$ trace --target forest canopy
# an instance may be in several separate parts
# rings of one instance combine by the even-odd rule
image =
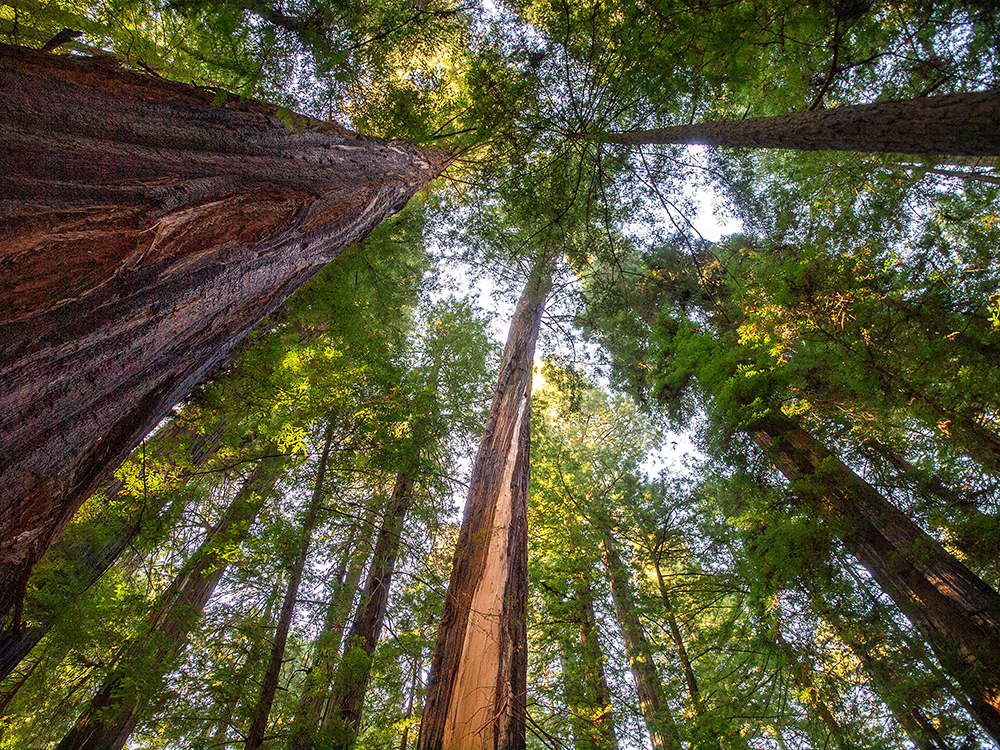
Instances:
[[[0,0],[0,269],[0,748],[366,750],[872,749],[967,750],[1000,746],[1000,10],[995,1],[752,0]]]

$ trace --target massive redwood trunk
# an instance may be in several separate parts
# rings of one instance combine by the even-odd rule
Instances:
[[[529,474],[530,406],[533,358],[545,301],[551,288],[555,257],[551,254],[536,263],[515,310],[501,364],[500,375],[470,481],[470,489],[435,648],[418,743],[419,750],[516,750],[525,746],[527,550],[527,494]]]
[[[752,427],[752,434],[781,473],[796,484],[796,492],[816,509],[883,590],[903,612],[934,651],[946,671],[955,678],[971,702],[973,717],[1000,745],[1000,609],[1000,596],[875,490],[792,421],[778,414],[760,420]]]
[[[229,564],[230,553],[246,536],[265,500],[276,484],[286,463],[285,459],[263,459],[243,485],[221,519],[211,530],[197,551],[179,572],[165,592],[160,596],[149,618],[147,635],[133,643],[115,670],[108,678],[59,745],[57,750],[121,750],[141,717],[142,710],[160,688],[163,678],[186,643],[190,631],[200,617]]]
[[[823,150],[973,156],[994,156],[1000,154],[1000,91],[982,91],[867,104],[741,120],[701,123],[641,131],[588,134],[582,137],[601,142],[631,145],[654,144],[692,144],[738,148],[767,148],[805,150]]]
[[[365,695],[371,673],[371,657],[378,643],[387,609],[392,578],[400,545],[404,519],[414,499],[412,477],[406,471],[397,475],[375,546],[366,584],[362,592],[351,628],[345,642],[345,652],[338,669],[323,726],[334,726],[334,736],[341,738],[334,746],[351,747],[360,728]]]
[[[0,617],[8,612],[31,569],[58,530],[90,492],[191,389],[228,356],[235,343],[309,277],[405,203],[443,169],[447,157],[406,144],[360,137],[336,125],[297,119],[291,129],[275,117],[275,108],[233,99],[213,107],[213,92],[125,70],[106,58],[59,56],[0,45],[0,279]]]

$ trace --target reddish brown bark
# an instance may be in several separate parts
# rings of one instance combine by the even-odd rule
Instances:
[[[317,522],[322,498],[322,490],[332,443],[334,422],[331,418],[326,428],[323,447],[318,464],[313,492],[300,530],[298,554],[289,573],[288,583],[273,640],[269,661],[264,674],[260,696],[251,713],[252,721],[247,734],[245,746],[246,750],[257,750],[263,743],[269,716],[277,689],[293,615],[313,533]]]
[[[590,134],[583,137],[602,142],[630,145],[653,144],[694,144],[735,148],[767,148],[805,150],[832,150],[889,153],[935,154],[967,156],[994,156],[1000,154],[1000,91],[981,91],[850,106],[734,121],[708,122],[642,131]]]
[[[408,473],[402,472],[397,475],[392,495],[386,509],[373,554],[367,580],[359,601],[352,626],[345,641],[345,654],[335,678],[333,692],[328,703],[329,709],[323,721],[324,726],[333,725],[343,738],[342,746],[349,747],[360,728],[365,695],[370,677],[371,657],[378,643],[386,613],[392,578],[400,545],[404,519],[414,499],[412,478]]]
[[[771,415],[754,425],[752,433],[776,467],[794,484],[796,492],[816,509],[883,590],[905,614],[970,700],[973,716],[992,738],[1000,744],[1000,605],[1000,596],[801,428],[782,415]]]
[[[537,262],[515,309],[487,422],[472,472],[467,503],[434,652],[418,744],[419,750],[516,750],[525,746],[527,543],[527,494],[529,474],[530,406],[533,359],[542,313],[551,287],[555,258],[553,254]]]
[[[69,542],[64,534],[57,538],[46,554],[45,564],[55,567],[55,573],[41,600],[29,596],[23,604],[24,617],[30,623],[25,627],[16,615],[0,637],[0,680],[4,679],[28,654],[72,603],[102,576],[138,536],[143,519],[160,512],[164,498],[155,494],[149,497],[128,498],[134,505],[127,514],[117,512],[90,519],[82,533]],[[221,422],[209,435],[195,436],[188,450],[188,456],[192,467],[198,468],[215,453],[220,443],[223,426]],[[174,422],[170,427],[161,431],[147,448],[154,452],[162,443],[161,436],[167,441],[180,435],[184,430]],[[116,480],[105,490],[105,497],[121,502],[122,483]],[[180,481],[186,480],[190,475],[183,474]]]
[[[214,92],[124,70],[108,59],[58,56],[0,45],[0,87],[5,93],[0,115],[0,539],[0,617],[9,611],[31,568],[78,505],[195,384],[226,359],[240,338],[314,273],[404,204],[445,166],[446,156],[401,143],[364,138],[333,124],[298,119],[293,130],[274,117],[275,108],[233,99],[212,107]]]
[[[190,630],[200,617],[229,564],[229,554],[246,536],[264,501],[277,482],[285,463],[284,459],[265,459],[260,462],[245,482],[222,518],[212,529],[200,547],[161,596],[149,618],[146,637],[134,643],[59,745],[57,750],[121,750],[140,719],[140,713],[159,689],[163,678],[186,643]]]

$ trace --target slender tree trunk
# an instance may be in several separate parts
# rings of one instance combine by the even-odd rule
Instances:
[[[1000,596],[976,576],[832,454],[790,420],[778,414],[759,420],[750,431],[774,464],[795,486],[796,492],[822,515],[851,552],[927,641],[947,672],[954,677],[970,700],[975,720],[1000,744],[1000,600]]]
[[[435,648],[418,743],[419,750],[517,750],[525,747],[527,548],[527,517],[526,500],[529,474],[530,406],[533,359],[542,315],[551,286],[556,257],[553,253],[536,262],[515,310],[501,364],[501,371],[479,450],[473,466],[468,499]]]
[[[81,533],[74,534],[71,541],[64,533],[58,537],[45,555],[43,566],[53,571],[45,578],[44,595],[41,600],[28,594],[26,600],[15,604],[15,615],[0,637],[0,680],[4,679],[48,632],[65,611],[116,562],[124,550],[132,545],[139,533],[144,518],[155,517],[160,513],[165,499],[160,493],[149,497],[129,497],[133,505],[123,514],[120,507],[89,520]],[[223,424],[205,436],[196,436],[189,447],[188,454],[192,467],[199,468],[216,452],[220,444]],[[116,479],[106,490],[106,502],[120,506],[122,483]],[[181,434],[181,428],[175,424],[164,430],[167,442]],[[31,623],[24,627],[20,614]],[[186,481],[190,475],[185,473],[178,481]],[[154,445],[163,445],[158,439]]]
[[[272,704],[278,687],[280,673],[293,615],[313,533],[316,525],[321,504],[323,484],[332,443],[334,421],[331,416],[325,432],[323,448],[319,459],[313,492],[301,527],[297,557],[289,574],[289,580],[272,644],[271,654],[262,682],[261,694],[251,713],[252,719],[245,744],[246,750],[256,750],[262,745]]]
[[[0,517],[0,617],[8,613],[36,561],[79,505],[196,384],[227,359],[236,343],[315,272],[397,210],[446,165],[444,153],[422,151],[406,143],[363,138],[336,125],[299,119],[291,129],[275,116],[277,108],[233,98],[214,107],[215,92],[125,70],[109,59],[51,55],[4,45],[0,47],[0,193],[4,198],[0,230]]]
[[[605,668],[605,656],[600,644],[593,602],[593,595],[589,580],[585,578],[577,584],[573,605],[573,609],[579,624],[579,641],[577,649],[579,668],[579,679],[573,679],[573,675],[564,675],[564,679],[569,678],[571,684],[566,686],[567,704],[570,710],[574,739],[574,747],[578,750],[618,750],[618,742],[613,719],[611,696]]]
[[[397,475],[376,543],[366,584],[360,599],[351,629],[345,641],[345,652],[338,669],[324,725],[334,727],[335,736],[339,736],[338,746],[351,747],[360,728],[363,706],[371,669],[371,657],[378,643],[387,607],[392,578],[400,546],[404,519],[414,499],[412,476],[405,471]]]
[[[196,623],[228,566],[227,554],[245,538],[265,499],[275,486],[286,463],[284,459],[265,459],[260,462],[244,483],[222,518],[212,529],[198,550],[185,565],[165,592],[160,596],[147,624],[147,637],[136,641],[59,745],[57,750],[121,750],[135,727],[145,706],[160,688],[163,677],[185,645],[190,630]]]
[[[587,134],[581,137],[601,142],[631,145],[654,144],[692,144],[738,148],[762,148],[976,156],[1000,156],[1000,91],[982,91],[858,105],[733,121],[711,122],[632,132]]]
[[[407,750],[408,741],[410,726],[414,711],[414,707],[418,704],[418,693],[420,685],[419,679],[421,671],[423,667],[423,649],[413,661],[413,666],[411,672],[409,692],[408,691],[404,712],[404,725],[400,740],[399,750]]]
[[[669,632],[683,672],[691,707],[695,715],[699,717],[705,714],[705,707],[701,695],[699,686],[676,615],[661,569],[659,555],[653,554],[652,559]]]
[[[610,532],[605,531],[601,544],[601,555],[610,586],[616,614],[623,637],[631,671],[635,680],[641,709],[654,750],[679,750],[681,743],[679,733],[665,698],[661,681],[652,658],[652,649],[639,619],[629,575],[619,555]]]
[[[313,662],[306,676],[290,733],[289,750],[310,750],[316,743],[316,733],[323,721],[330,686],[338,659],[343,636],[346,631],[352,603],[372,547],[370,534],[374,522],[377,506],[369,508],[357,532],[347,544],[341,566],[334,578],[336,582],[325,615],[323,629],[315,641]]]

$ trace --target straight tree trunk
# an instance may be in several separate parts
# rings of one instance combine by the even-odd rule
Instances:
[[[1000,736],[1000,596],[794,422],[779,414],[771,414],[750,427],[751,433],[780,472],[793,483],[795,491],[829,523],[833,531],[916,628],[940,660],[946,672],[956,680],[971,703],[973,717],[999,745]]]
[[[243,541],[269,493],[273,490],[286,463],[282,458],[261,460],[243,485],[225,513],[159,599],[148,620],[146,637],[134,643],[59,745],[57,750],[121,750],[138,722],[142,711],[161,686],[163,678],[186,643],[189,632],[199,619],[228,565],[227,554]]]
[[[332,725],[337,747],[352,748],[361,723],[363,705],[371,670],[371,657],[378,643],[386,613],[392,578],[400,546],[404,519],[414,499],[412,476],[406,472],[401,472],[396,477],[392,495],[386,509],[375,547],[365,587],[361,595],[351,629],[345,641],[345,652],[334,680],[333,692],[328,703],[329,709],[323,721],[324,728]]]
[[[710,122],[641,131],[588,134],[581,136],[590,140],[634,146],[646,144],[693,144],[734,148],[763,148],[973,156],[1000,156],[1000,91],[981,91],[840,107],[832,109],[798,112],[785,115],[732,121]]]
[[[311,750],[318,740],[316,735],[325,718],[329,690],[339,658],[342,640],[346,631],[352,603],[373,546],[370,535],[377,510],[373,503],[361,525],[362,529],[347,543],[342,564],[336,576],[332,594],[325,616],[323,628],[314,645],[313,662],[306,676],[290,733],[289,750]]]
[[[567,642],[564,658],[564,675],[566,700],[570,713],[570,721],[573,732],[573,745],[576,750],[618,750],[618,741],[613,718],[611,696],[605,668],[605,657],[599,641],[598,630],[594,609],[592,589],[585,573],[583,579],[578,582],[571,606],[575,619],[579,624],[579,636],[577,645],[573,649]],[[565,666],[576,661],[577,667],[576,674],[567,673]]]
[[[605,531],[601,544],[601,554],[610,587],[616,615],[623,637],[631,671],[636,684],[641,709],[654,750],[679,750],[681,746],[679,733],[665,698],[662,683],[652,658],[652,650],[639,618],[628,573],[617,551],[614,540],[609,532]]]
[[[419,750],[518,750],[526,746],[526,705],[527,494],[529,474],[530,411],[533,359],[543,311],[552,283],[556,256],[550,253],[536,262],[515,309],[484,434],[472,471],[469,493],[434,652],[418,744]]]
[[[110,59],[55,55],[1,45],[0,50],[0,197],[0,543],[0,618],[8,613],[35,563],[79,505],[194,386],[228,358],[236,342],[319,269],[397,210],[444,168],[448,157],[407,144],[360,137],[334,124],[295,119],[292,129],[276,116],[276,108],[231,97],[216,107],[217,93],[123,69]]]
[[[111,567],[138,536],[144,518],[159,515],[164,499],[159,493],[149,497],[131,498],[133,506],[123,515],[118,508],[114,513],[100,514],[89,520],[83,534],[67,540],[65,534],[58,536],[46,554],[45,565],[52,565],[55,569],[53,580],[59,588],[54,591],[51,583],[45,587],[43,601],[35,601],[33,597],[15,603],[15,613],[6,629],[0,636],[0,681],[10,674],[49,631],[62,614]],[[219,424],[209,435],[195,437],[187,453],[193,468],[199,468],[216,452],[220,443],[223,425]],[[122,483],[116,479],[106,490],[106,501],[119,503]],[[168,440],[180,434],[181,430],[176,424],[164,430]],[[25,627],[22,623],[22,610],[31,623]],[[180,481],[185,481],[190,475],[181,475]]]
[[[257,750],[263,743],[271,708],[278,686],[285,650],[300,586],[323,496],[322,491],[333,437],[334,421],[331,416],[325,432],[323,448],[319,459],[313,492],[300,531],[298,553],[291,570],[272,645],[269,661],[264,674],[260,696],[251,713],[252,719],[245,743],[246,750]]]

